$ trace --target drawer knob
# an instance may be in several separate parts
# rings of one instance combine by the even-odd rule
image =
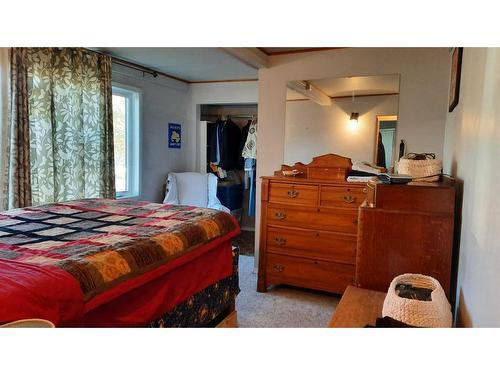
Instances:
[[[273,269],[277,272],[283,272],[284,268],[284,266],[280,264],[275,264],[273,267]]]
[[[288,196],[291,198],[296,198],[299,194],[299,192],[295,190],[289,190],[288,192]]]
[[[343,198],[344,202],[348,203],[351,204],[349,203],[354,203],[356,201],[356,197],[353,197],[353,196],[349,194],[350,195],[345,195]]]
[[[362,192],[363,190],[363,193],[367,193],[367,188],[365,188],[367,187],[363,188]]]
[[[287,216],[286,213],[282,212],[283,211],[279,211],[275,213],[275,215],[276,219],[280,220],[284,220]]]
[[[276,237],[275,239],[275,243],[280,246],[286,245],[287,241],[285,238],[281,237]]]
[[[357,225],[358,223],[358,219],[354,219],[353,222],[354,225]]]

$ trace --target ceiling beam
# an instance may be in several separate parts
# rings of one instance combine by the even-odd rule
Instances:
[[[284,55],[302,53],[304,53],[322,51],[348,48],[346,47],[316,47],[310,48],[288,49],[287,51],[286,47],[283,47],[283,49],[278,51],[269,51],[264,47],[258,47],[258,49],[265,53],[265,54],[269,56]]]
[[[304,96],[318,104],[322,106],[331,106],[332,102],[331,98],[322,91],[307,81],[290,81],[286,84],[288,88]]]
[[[236,58],[247,65],[253,68],[257,69],[264,68],[268,67],[269,62],[266,54],[257,48],[219,48],[228,54]]]

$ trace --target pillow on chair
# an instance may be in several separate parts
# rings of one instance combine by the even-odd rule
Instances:
[[[208,203],[208,174],[197,173],[193,172],[187,172],[183,173],[170,173],[169,175],[167,187],[169,190],[169,194],[172,190],[176,190],[176,199],[172,197],[175,202],[171,201],[165,203],[196,206],[197,207],[207,207]],[[167,196],[165,200],[167,200]]]
[[[217,196],[217,194],[218,178],[213,174],[208,174],[208,206],[206,207],[222,211],[229,213],[230,212],[229,208],[225,207],[220,201]]]
[[[186,205],[200,207],[210,208],[230,213],[228,208],[222,205],[220,201],[217,197],[217,186],[218,180],[215,175],[206,173],[185,172],[183,173],[169,173],[167,180],[167,191],[163,203],[175,205]]]

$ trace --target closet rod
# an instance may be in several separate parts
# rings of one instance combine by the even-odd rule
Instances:
[[[203,114],[200,116],[205,117],[220,117],[225,116],[231,118],[246,118],[251,119],[257,117],[257,115],[228,115],[210,114]]]

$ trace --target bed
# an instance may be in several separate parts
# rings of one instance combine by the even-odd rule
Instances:
[[[192,327],[209,326],[234,310],[234,299],[238,293],[237,252],[231,247],[231,239],[239,233],[239,226],[235,219],[227,213],[210,209],[124,200],[86,199],[13,210],[0,213],[0,324],[20,319],[33,318],[46,319],[61,327]]]

